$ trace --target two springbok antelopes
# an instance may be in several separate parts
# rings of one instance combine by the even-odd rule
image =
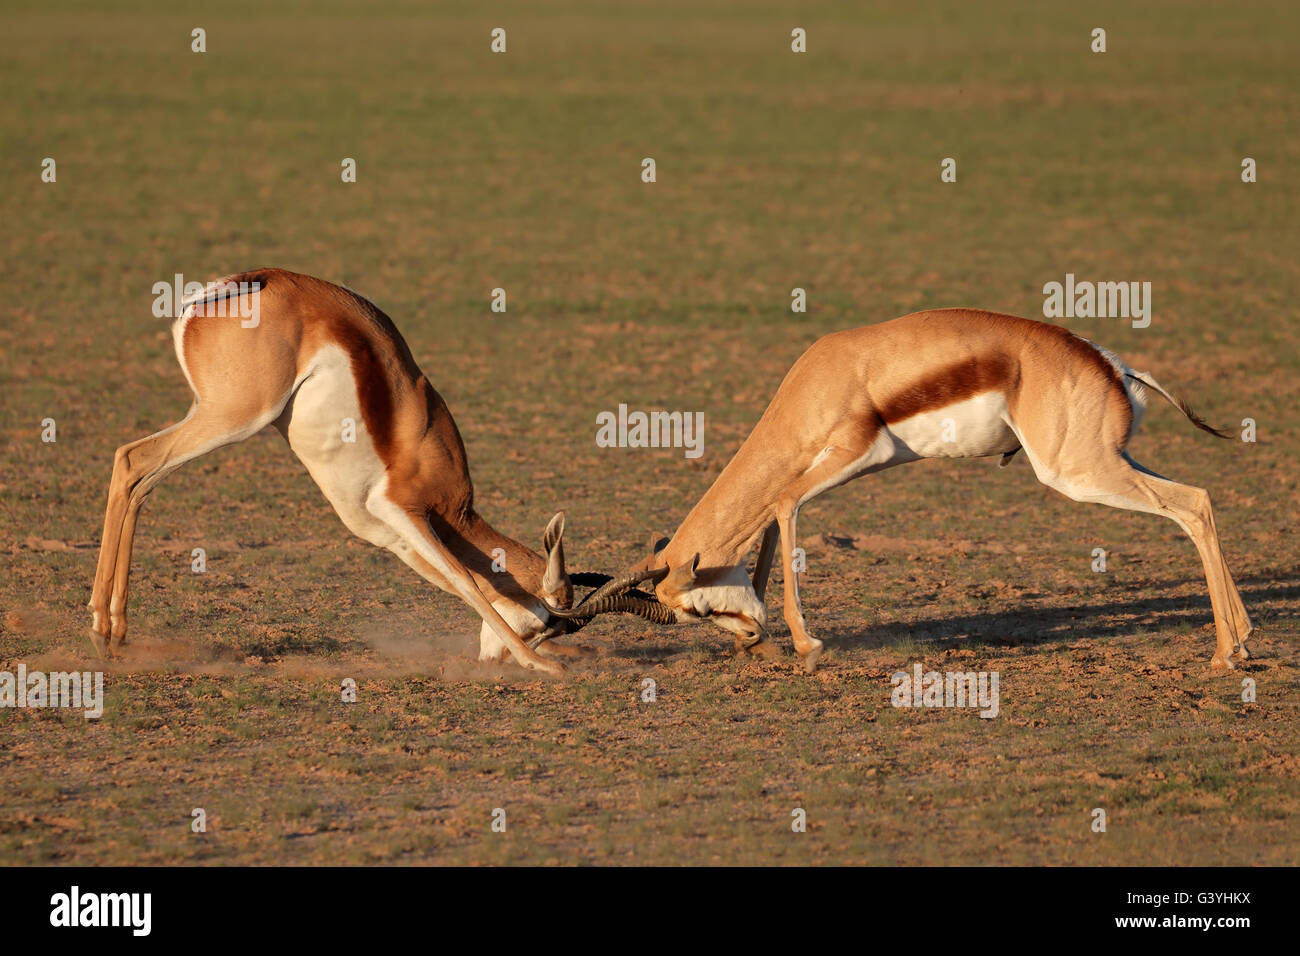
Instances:
[[[428,581],[466,601],[481,616],[480,659],[502,660],[507,653],[526,667],[557,673],[561,666],[536,652],[550,638],[577,630],[600,614],[623,611],[663,624],[708,619],[734,634],[738,650],[767,656],[777,652],[766,634],[765,590],[779,538],[784,576],[784,615],[806,669],[813,670],[824,648],[805,628],[794,565],[797,514],[805,502],[854,478],[921,458],[1011,457],[1022,448],[1040,481],[1075,500],[1164,515],[1177,522],[1196,544],[1206,573],[1217,633],[1215,672],[1246,659],[1251,624],[1221,551],[1207,492],[1165,479],[1137,464],[1125,450],[1145,410],[1149,389],[1166,398],[1200,429],[1220,435],[1148,375],[1131,371],[1115,355],[1059,327],[995,313],[956,309],[930,311],[826,336],[800,356],[749,437],[669,541],[621,576],[568,575],[564,562],[562,512],[549,523],[541,555],[497,531],[477,513],[462,439],[443,400],[421,372],[393,322],[368,300],[337,285],[280,270],[263,270],[222,279],[183,303],[172,330],[177,356],[195,399],[181,423],[117,449],[91,602],[94,635],[106,653],[124,638],[132,539],[141,504],[162,478],[186,462],[275,425],[353,534],[392,551]],[[242,313],[230,299],[258,295],[255,326],[226,317]],[[574,606],[573,584],[595,587]],[[341,421],[355,422],[354,440],[344,441]],[[752,578],[745,562],[758,546]],[[504,553],[504,573],[492,567]]]

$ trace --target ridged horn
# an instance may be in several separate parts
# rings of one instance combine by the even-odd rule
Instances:
[[[595,586],[594,590],[581,600],[575,608],[568,610],[546,606],[553,622],[528,644],[533,649],[554,637],[577,632],[602,613],[631,613],[657,623],[676,623],[676,615],[651,595],[638,590],[632,595],[624,594],[640,583],[652,580],[656,583],[667,574],[667,568],[629,573],[619,577],[590,572],[576,573],[570,576],[571,583],[578,586]]]
[[[553,616],[567,620],[582,620],[586,622],[598,615],[606,613],[629,613],[653,622],[663,624],[676,623],[677,618],[674,610],[647,596],[618,595],[609,595],[593,601],[586,601],[572,610],[548,609]]]
[[[633,572],[620,576],[610,578],[580,601],[578,607],[582,607],[605,598],[618,595],[645,581],[652,581],[656,584],[664,578],[668,572],[667,567],[653,570]]]

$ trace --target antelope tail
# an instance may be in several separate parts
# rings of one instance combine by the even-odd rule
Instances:
[[[1229,432],[1215,428],[1209,424],[1195,413],[1193,409],[1182,399],[1165,390],[1156,380],[1147,373],[1137,373],[1130,370],[1125,372],[1126,377],[1132,378],[1160,394],[1186,417],[1195,427],[1220,438],[1229,439],[1234,436]]]

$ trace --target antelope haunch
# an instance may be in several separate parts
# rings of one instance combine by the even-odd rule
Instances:
[[[143,501],[165,476],[204,453],[246,439],[272,424],[280,431],[347,527],[364,540],[392,551],[426,580],[466,601],[481,616],[480,659],[502,660],[507,652],[524,666],[554,673],[563,669],[524,644],[536,634],[547,638],[568,625],[548,626],[548,607],[568,607],[573,591],[564,565],[562,512],[552,519],[543,537],[544,557],[495,530],[476,512],[464,445],[447,406],[420,370],[392,321],[370,301],[344,288],[307,276],[270,269],[230,276],[183,303],[172,330],[178,361],[195,396],[184,421],[117,449],[92,597],[93,635],[108,652],[125,638],[128,581],[135,524]],[[504,573],[493,572],[494,553],[504,556]],[[257,296],[255,313],[246,297]],[[256,324],[240,319],[256,313]]]
[[[793,564],[798,510],[807,501],[854,478],[919,459],[1002,456],[1004,465],[1022,447],[1039,481],[1075,500],[1164,515],[1179,524],[1195,543],[1204,566],[1217,632],[1213,669],[1222,672],[1249,656],[1244,641],[1253,628],[1222,554],[1207,492],[1162,477],[1136,463],[1125,450],[1144,413],[1150,389],[1172,402],[1195,426],[1224,438],[1147,374],[1133,372],[1111,353],[1057,326],[990,312],[952,309],[917,313],[877,325],[831,334],[818,341],[794,364],[752,433],[670,540],[630,574],[600,590],[597,603],[617,602],[616,589],[649,580],[657,584],[654,597],[643,594],[611,609],[636,613],[653,620],[709,619],[737,635],[737,647],[764,654],[776,651],[765,639],[764,592],[779,535],[784,576],[784,612],[796,649],[811,672],[824,648],[806,629]],[[745,574],[745,558],[762,539],[752,579]]]

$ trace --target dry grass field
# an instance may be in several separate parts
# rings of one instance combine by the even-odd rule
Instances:
[[[1298,241],[1300,11],[1291,3],[970,3],[567,2],[479,4],[326,3],[126,4],[110,14],[79,3],[10,2],[0,13],[0,276],[0,669],[104,670],[104,715],[0,708],[0,859],[7,863],[1294,864],[1300,844],[1300,565]],[[819,335],[927,308],[967,305],[1041,318],[1044,283],[1065,277],[1152,282],[1153,323],[1080,318],[1069,325],[1157,377],[1234,435],[1253,418],[1258,441],[1216,441],[1155,402],[1132,450],[1149,467],[1212,492],[1224,550],[1257,627],[1251,661],[1226,678],[1208,673],[1214,638],[1207,590],[1194,547],[1171,521],[1069,501],[1039,484],[1025,461],[923,462],[851,483],[803,509],[804,609],[829,658],[809,677],[789,652],[778,577],[767,598],[783,661],[738,659],[722,631],[602,617],[580,637],[597,651],[556,680],[478,661],[474,612],[349,533],[274,431],[200,459],[164,482],[147,504],[136,542],[129,642],[118,660],[99,661],[87,637],[89,596],[114,448],[182,418],[190,397],[151,287],[179,273],[198,281],[265,265],[309,273],[363,291],[391,315],[462,429],[484,516],[533,547],[553,512],[565,509],[570,569],[616,571],[642,557],[651,532],[670,533],[738,448],[791,364]],[[891,707],[891,673],[924,667],[1000,673],[1000,715]],[[704,412],[704,452],[596,447],[595,417],[620,405]],[[792,28],[807,29],[808,53],[790,52]],[[1108,52],[1089,52],[1095,26],[1107,28]],[[940,182],[942,158],[957,159],[958,182]],[[505,55],[488,49],[496,26],[509,31]],[[792,288],[807,289],[808,312],[790,311]],[[190,52],[192,28],[206,29],[207,53]],[[1258,161],[1258,182],[1241,182],[1242,158]],[[340,182],[343,158],[357,160],[357,182]],[[488,308],[496,287],[508,291],[507,313]],[[657,182],[641,182],[642,158],[656,159]],[[191,832],[192,809],[207,811],[207,833]],[[57,182],[41,182],[43,158],[57,160]],[[360,699],[342,703],[339,685],[350,676]]]

